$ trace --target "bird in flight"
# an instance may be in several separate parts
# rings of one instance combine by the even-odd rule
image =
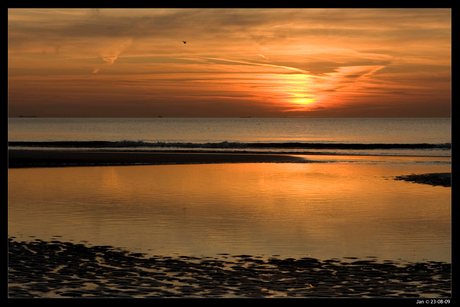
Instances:
[[[186,44],[186,41],[183,41],[184,44]]]

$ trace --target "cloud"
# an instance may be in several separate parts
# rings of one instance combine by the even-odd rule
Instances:
[[[450,94],[451,33],[451,10],[447,9],[324,9],[104,9],[96,10],[74,9],[8,9],[8,68],[10,77],[35,77],[40,80],[45,76],[61,76],[50,82],[42,82],[44,92],[51,93],[61,86],[59,102],[68,94],[61,80],[71,76],[105,73],[97,78],[110,83],[129,99],[143,95],[143,100],[155,99],[158,92],[164,91],[165,102],[171,97],[189,104],[192,88],[194,97],[203,97],[212,89],[215,102],[222,101],[221,97],[253,96],[252,100],[274,105],[296,94],[303,96],[307,94],[323,95],[324,101],[357,98],[369,101],[391,94],[392,101],[396,101],[398,90],[406,93],[399,101],[404,101],[417,96],[415,91],[423,92],[424,96],[432,95],[434,102],[439,92]],[[10,94],[10,101],[15,101],[16,92],[33,99],[33,82],[20,81],[24,88]],[[94,92],[81,87],[81,80],[68,86],[88,93],[89,100]],[[173,96],[180,91],[181,96]]]
[[[112,44],[108,47],[104,49],[99,53],[102,60],[110,65],[114,64],[115,62],[118,58],[121,53],[128,48],[132,43],[132,39],[123,39],[125,40],[120,40]],[[94,68],[92,72],[94,75],[98,72],[100,68]]]
[[[120,40],[116,42],[107,48],[103,50],[100,54],[102,60],[110,64],[114,64],[115,60],[117,60],[118,56],[132,44],[132,39],[128,38],[130,39]]]
[[[114,63],[122,51],[118,51],[115,45],[112,51],[107,46],[128,40],[137,41],[131,52],[137,55],[160,54],[170,54],[180,51],[170,42],[174,40],[193,40],[193,47],[188,47],[188,51],[221,54],[226,52],[243,53],[257,46],[264,50],[257,52],[267,58],[283,55],[291,60],[297,57],[328,55],[340,46],[341,51],[339,57],[343,54],[342,50],[353,50],[357,48],[380,48],[385,45],[386,52],[410,50],[407,45],[414,41],[420,49],[420,40],[445,38],[450,36],[450,10],[427,10],[385,10],[283,9],[148,9],[138,10],[134,9],[66,10],[13,10],[8,13],[8,33],[9,49],[24,52],[42,52],[45,47],[54,51],[60,45],[59,52],[74,56],[91,56],[95,51],[108,63]]]
[[[271,68],[274,68],[273,73],[277,72],[275,71],[286,73],[286,71],[290,71],[296,73],[308,74],[309,72],[302,69],[290,66],[284,65],[266,63],[262,63],[254,62],[243,60],[228,59],[220,58],[212,58],[210,57],[206,59],[215,63],[222,63],[230,65],[233,64],[237,64],[253,66],[259,66]]]
[[[261,54],[258,54],[258,56],[259,56],[267,60],[268,60],[268,58]]]
[[[369,66],[346,66],[337,68],[334,72],[325,74],[319,77],[322,83],[321,87],[320,87],[322,91],[330,91],[328,92],[343,91],[356,90],[361,86],[361,90],[368,84],[372,83],[372,80],[368,80],[373,74],[382,69],[386,66]]]

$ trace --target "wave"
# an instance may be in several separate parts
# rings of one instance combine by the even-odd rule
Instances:
[[[206,149],[210,148],[215,149],[306,149],[333,149],[352,150],[393,149],[452,149],[451,143],[441,143],[437,144],[429,143],[318,143],[296,142],[283,142],[279,143],[271,142],[249,142],[245,143],[239,142],[227,142],[229,141],[217,142],[196,143],[188,142],[152,142],[124,140],[122,141],[46,141],[38,142],[16,141],[7,142],[9,147],[34,147],[57,148],[146,148],[163,148]]]

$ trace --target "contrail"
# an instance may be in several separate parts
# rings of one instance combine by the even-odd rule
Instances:
[[[232,60],[220,58],[206,58],[206,59],[222,61],[230,62],[235,63],[239,63],[248,65],[261,66],[273,67],[278,68],[282,68],[299,72],[303,74],[310,74],[310,72],[306,71],[305,70],[289,66],[272,64],[262,63],[258,63],[245,61],[239,60]]]

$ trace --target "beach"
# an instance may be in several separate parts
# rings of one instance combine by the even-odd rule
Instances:
[[[91,240],[79,243],[61,237],[56,230],[63,226],[44,223],[46,232],[54,231],[54,238],[9,234],[9,257],[8,294],[10,298],[33,297],[68,297],[203,298],[285,298],[378,298],[385,297],[408,298],[451,298],[451,262],[427,259],[412,261],[368,255],[324,258],[300,256],[262,255],[255,253],[231,254],[227,248],[216,254],[198,255],[186,252],[173,254],[155,253],[155,244],[150,242],[152,250],[147,253],[139,252],[115,245],[99,245]],[[88,169],[99,170],[131,169],[127,165],[141,168],[145,173],[147,165],[225,164],[240,165],[239,172],[254,165],[277,165],[282,162],[300,166],[310,161],[308,156],[295,156],[276,154],[134,152],[86,152],[66,150],[9,150],[9,165],[11,169],[31,168],[39,176],[46,173],[41,170],[84,170],[74,166],[98,166]],[[390,178],[396,185],[406,184],[400,180],[412,182],[417,186],[431,185],[443,189],[450,186],[450,172],[394,176]],[[137,214],[141,216],[155,216],[139,207],[129,212],[119,212],[129,224],[130,215],[141,209]],[[348,167],[331,164],[307,163],[321,170],[325,167],[340,172]],[[62,214],[79,216],[68,210],[81,210],[65,206]],[[217,220],[215,224],[205,224],[217,231],[222,223]],[[253,171],[258,174],[273,168],[267,166]],[[151,175],[140,179],[138,184],[156,177]],[[279,186],[284,180],[276,175],[274,181]],[[207,219],[207,208],[197,220]],[[70,222],[79,225],[90,220],[89,216],[79,222]],[[36,215],[34,219],[38,221],[44,220],[44,215]],[[339,183],[335,181],[324,181],[326,186]],[[99,196],[88,194],[87,198],[97,200]],[[85,194],[91,192],[87,186],[81,188]],[[186,166],[176,166],[178,174]],[[51,190],[52,195],[62,198],[55,190]],[[140,173],[132,169],[133,176],[139,177]],[[251,172],[240,176],[252,178]],[[286,221],[293,223],[292,217],[286,217]],[[137,204],[137,197],[128,201]],[[212,170],[219,170],[221,166],[216,165]],[[225,181],[223,187],[232,187]],[[185,182],[193,182],[193,176]],[[213,176],[211,172],[207,171],[208,176]],[[94,208],[88,214],[95,213]]]
[[[161,256],[145,257],[141,254],[118,250],[110,246],[88,246],[55,240],[48,242],[37,239],[27,242],[19,242],[9,238],[9,297],[130,297],[147,298],[170,297],[232,298],[305,297],[317,298],[382,297],[403,297],[446,298],[451,297],[451,265],[443,262],[408,263],[402,264],[387,260],[382,262],[377,259],[359,259],[355,258],[319,260],[311,257],[293,258],[263,258],[250,255],[234,255],[224,254],[219,257],[196,257],[180,256],[175,258]]]

